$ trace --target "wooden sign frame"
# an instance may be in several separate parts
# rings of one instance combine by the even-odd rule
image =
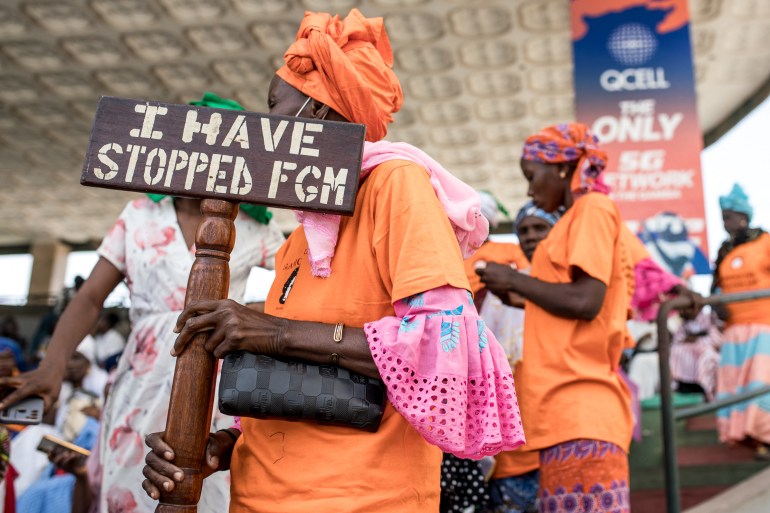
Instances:
[[[81,179],[83,185],[187,197],[206,198],[352,216],[357,194],[366,125],[185,105],[104,96],[98,105]]]

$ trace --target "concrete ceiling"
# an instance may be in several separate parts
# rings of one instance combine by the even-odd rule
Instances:
[[[384,16],[395,51],[396,67],[407,97],[388,138],[418,144],[472,186],[492,190],[512,209],[523,203],[526,190],[516,166],[523,137],[542,126],[574,118],[568,0],[2,0],[0,8],[0,246],[25,245],[39,239],[57,239],[77,243],[100,239],[132,194],[80,187],[79,178],[96,103],[102,94],[183,103],[208,90],[237,99],[250,110],[264,111],[267,85],[306,10],[346,13],[353,6],[370,16]],[[723,129],[746,102],[765,95],[770,74],[770,0],[690,0],[700,122],[704,132]],[[276,213],[282,228],[290,229],[294,220],[285,212]]]

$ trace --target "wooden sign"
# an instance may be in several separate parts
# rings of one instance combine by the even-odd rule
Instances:
[[[83,185],[180,196],[216,199],[346,215],[352,215],[357,192],[365,132],[365,125],[281,116],[187,105],[180,105],[113,97],[102,97],[98,105],[81,180]]]

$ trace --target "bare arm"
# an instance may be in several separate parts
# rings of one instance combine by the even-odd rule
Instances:
[[[486,267],[477,271],[485,285],[494,293],[500,297],[512,292],[520,295],[554,315],[566,318],[592,321],[598,314],[603,304],[606,293],[606,285],[577,268],[573,268],[573,277],[570,283],[548,283],[518,272],[508,266],[492,263],[488,263]]]
[[[91,274],[69,304],[58,321],[46,354],[38,369],[15,377],[0,379],[0,386],[9,386],[17,389],[0,402],[0,409],[32,395],[42,395],[47,411],[54,404],[62,381],[68,360],[79,343],[92,331],[108,295],[123,279],[123,275],[117,268],[104,258],[100,258],[94,267]]]
[[[175,355],[179,355],[191,341],[196,333],[210,331],[203,347],[219,359],[231,352],[241,350],[291,359],[299,359],[321,364],[336,363],[345,368],[370,377],[379,377],[379,373],[373,361],[363,328],[344,327],[341,342],[333,341],[335,325],[314,322],[289,320],[258,312],[231,300],[219,301],[202,301],[188,306],[178,319],[176,329],[180,333],[173,350]],[[334,359],[333,354],[337,354],[338,362]]]

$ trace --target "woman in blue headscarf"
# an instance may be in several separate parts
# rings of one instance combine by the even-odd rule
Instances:
[[[770,299],[728,304],[725,310],[726,329],[724,333],[717,387],[717,399],[722,398],[754,388],[770,384]],[[770,255],[770,235],[759,228],[750,228],[753,212],[748,197],[740,185],[736,184],[728,195],[719,198],[725,230],[730,237],[720,247],[716,261],[712,289],[724,293],[743,292],[770,288],[770,266],[767,262]],[[763,396],[748,403],[743,403],[717,411],[720,441],[734,443],[739,442],[751,444],[757,448],[757,457],[770,460],[770,397]]]

